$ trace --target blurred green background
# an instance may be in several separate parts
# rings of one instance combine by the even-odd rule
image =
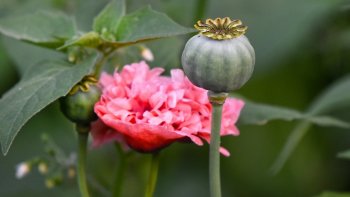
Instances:
[[[238,93],[256,102],[278,105],[305,111],[319,94],[332,83],[350,72],[350,1],[330,0],[234,0],[208,0],[203,18],[228,16],[241,19],[249,28],[247,35],[256,51],[256,70],[251,80]],[[350,131],[345,129],[313,127],[303,139],[280,173],[274,176],[269,173],[269,169],[296,123],[292,122],[275,121],[262,126],[238,125],[241,132],[240,137],[225,137],[222,144],[230,150],[232,156],[222,159],[222,174],[223,196],[314,196],[326,191],[350,192],[350,162],[336,157],[337,153],[350,147]],[[13,144],[7,156],[0,156],[0,197],[31,196],[80,196],[74,180],[66,181],[60,186],[48,190],[44,183],[45,179],[34,170],[30,175],[20,180],[15,179],[15,166],[22,161],[44,154],[44,145],[39,136],[46,132],[68,154],[75,151],[75,138],[72,125],[59,113],[58,103],[54,103],[37,115],[23,128]],[[208,146],[198,147],[192,144],[176,143],[162,151],[159,178],[155,196],[161,197],[194,196],[208,197]],[[0,0],[0,17],[29,13],[43,9],[60,9],[77,18],[79,30],[89,31],[93,17],[109,2],[107,0]],[[0,96],[20,79],[20,73],[31,65],[49,57],[63,57],[61,54],[0,36]],[[198,20],[197,15],[200,0],[127,0],[127,9],[131,11],[149,4],[155,9],[166,13],[178,23],[190,27]],[[118,160],[113,145],[89,150],[88,173],[103,185],[109,187]],[[152,50],[156,59],[151,65],[164,67],[168,69],[181,66],[179,62],[182,49],[188,36],[184,36],[146,43]],[[134,153],[130,157],[124,190],[124,196],[136,197],[142,195],[150,159],[150,155]],[[141,60],[133,48],[120,50],[118,61],[122,63]],[[333,116],[350,122],[350,113],[348,107],[331,112]],[[94,185],[94,190],[99,190],[98,185]]]

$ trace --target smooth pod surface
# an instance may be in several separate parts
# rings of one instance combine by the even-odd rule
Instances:
[[[61,109],[61,110],[67,118],[71,120],[72,122],[82,124],[88,124],[92,121],[96,120],[97,116],[94,112],[94,107],[95,103],[99,100],[101,93],[100,89],[95,85],[94,86],[90,86],[89,90],[86,92],[79,90],[73,94],[72,95],[68,95],[60,99]]]
[[[182,64],[184,71],[193,84],[195,85],[214,92],[229,92],[238,89],[246,83],[253,73],[255,61],[255,52],[248,39],[243,35],[236,38],[224,40],[216,40],[208,38],[199,34],[194,36],[187,42],[182,55]]]

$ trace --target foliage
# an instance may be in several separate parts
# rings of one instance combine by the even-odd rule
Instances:
[[[23,125],[34,115],[54,101],[68,93],[72,87],[77,83],[88,73],[89,73],[94,65],[96,57],[92,56],[92,57],[79,64],[73,66],[61,61],[53,62],[44,62],[29,69],[29,70],[23,77],[20,82],[3,96],[0,101],[1,110],[0,123],[2,126],[0,132],[0,139],[2,147],[2,152],[6,154],[13,140]]]
[[[241,136],[234,141],[231,146],[233,157],[223,162],[229,170],[223,178],[230,180],[237,185],[224,191],[228,195],[264,195],[271,196],[288,192],[291,196],[301,195],[340,196],[348,196],[347,193],[321,192],[325,190],[349,191],[346,176],[350,171],[345,169],[345,164],[333,157],[336,153],[349,148],[348,135],[349,126],[350,80],[348,75],[350,68],[348,64],[349,40],[348,3],[340,1],[281,1],[277,3],[271,0],[262,3],[258,1],[235,1],[223,0],[218,3],[212,0],[206,10],[206,17],[224,15],[243,19],[249,26],[248,35],[257,53],[257,70],[248,86],[233,96],[244,95],[246,104],[239,121]],[[11,145],[15,145],[9,157],[0,158],[0,171],[11,168],[8,161],[17,162],[20,158],[11,159],[15,154],[27,156],[20,147],[27,147],[22,139],[26,138],[34,147],[38,146],[36,129],[49,128],[49,119],[45,114],[57,114],[59,109],[55,105],[55,101],[66,94],[84,75],[91,74],[97,62],[105,62],[105,70],[113,70],[116,63],[121,65],[140,60],[139,49],[146,46],[154,51],[155,59],[152,65],[163,66],[168,69],[179,66],[179,54],[183,47],[184,37],[173,37],[192,33],[194,29],[181,26],[177,22],[189,26],[198,19],[194,17],[198,1],[147,1],[153,8],[149,7],[145,2],[114,0],[107,5],[108,1],[91,1],[39,0],[13,1],[0,1],[0,30],[2,40],[0,51],[1,70],[0,75],[6,88],[14,85],[0,98],[0,141],[3,154],[7,153]],[[182,149],[176,146],[169,150],[177,153],[165,157],[164,179],[168,176],[167,183],[161,182],[160,196],[170,196],[175,193],[169,185],[179,183],[183,186],[183,194],[201,194],[203,186],[200,175],[196,175],[196,171],[207,172],[200,165],[203,160],[194,161],[194,166],[189,164],[194,153],[205,157],[192,148]],[[265,174],[277,152],[281,152],[271,168],[274,173],[280,172],[279,176],[271,177]],[[184,171],[190,175],[171,172],[176,162],[182,163]],[[97,176],[103,184],[109,181],[110,172],[102,171]],[[54,115],[55,125],[59,127],[67,123],[58,115]],[[67,190],[59,190],[55,195],[70,195],[75,193],[68,186]],[[10,78],[16,78],[14,69],[17,69],[20,79],[15,86]],[[341,152],[337,157],[349,159],[349,152]],[[19,196],[21,191],[11,191],[12,196]],[[135,161],[146,162],[137,156],[132,156]],[[281,143],[287,137],[287,142],[280,151]],[[128,182],[133,183],[136,179],[130,176]],[[191,189],[186,188],[187,179],[190,183]],[[327,156],[332,158],[333,163],[328,163]],[[68,55],[72,55],[76,58],[72,62]],[[6,195],[7,187],[0,195]],[[156,10],[166,12],[170,17]],[[19,131],[23,131],[21,135],[16,138]],[[346,173],[338,173],[340,168]],[[108,149],[104,154],[113,152]],[[111,164],[116,160],[110,158]],[[134,196],[140,194],[135,190]],[[277,184],[281,187],[271,187]],[[66,134],[59,134],[60,138]],[[7,185],[0,181],[0,185]]]
[[[21,40],[40,45],[52,48],[56,48],[62,45],[65,40],[71,37],[76,33],[76,29],[74,21],[68,16],[61,13],[55,13],[40,11],[33,14],[26,15],[14,17],[5,18],[0,21],[0,32],[5,35],[16,39]]]
[[[135,12],[125,16],[125,8],[123,0],[118,1],[113,1],[95,18],[93,28],[97,32],[83,35],[74,41],[71,40],[74,35],[75,30],[73,21],[69,20],[69,17],[60,14],[40,12],[29,15],[3,19],[0,23],[0,32],[15,39],[21,40],[55,49],[59,46],[65,45],[60,49],[76,45],[92,47],[103,50],[108,49],[113,51],[121,47],[152,39],[160,38],[189,33],[193,30],[180,26],[165,15],[154,11],[149,7]],[[45,67],[38,65],[33,68],[27,73],[23,75],[22,82],[9,91],[1,100],[0,104],[1,112],[4,116],[1,123],[2,127],[0,138],[3,153],[6,154],[19,130],[31,117],[55,100],[67,94],[72,87],[81,79],[92,71],[92,67],[95,64],[91,57],[88,63],[82,63],[82,66],[76,65],[69,70],[64,62],[52,64],[46,62],[42,63]],[[83,70],[78,70],[77,67],[88,68]],[[154,28],[155,26],[160,27],[161,30]],[[69,44],[63,42],[65,39]],[[66,80],[61,81],[62,77]],[[57,68],[62,65],[62,68]]]

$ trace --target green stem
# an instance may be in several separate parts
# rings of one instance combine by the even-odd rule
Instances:
[[[154,192],[157,180],[159,164],[159,153],[157,152],[155,153],[153,153],[152,156],[150,171],[149,177],[145,194],[145,197],[153,197]]]
[[[197,0],[196,12],[195,13],[193,23],[196,23],[198,20],[203,19],[205,13],[207,8],[208,2],[208,0]]]
[[[99,76],[102,70],[104,64],[108,58],[110,54],[114,52],[115,50],[114,48],[102,53],[102,57],[97,61],[95,65],[94,76],[97,78],[99,78]]]
[[[212,109],[211,132],[210,144],[209,161],[209,175],[210,197],[221,197],[220,168],[220,151],[219,153],[220,145],[220,133],[221,127],[222,111],[223,105],[228,95],[227,93],[216,93],[209,91],[208,96],[213,109]]]
[[[78,183],[80,191],[82,197],[88,197],[90,196],[88,190],[86,178],[86,161],[88,133],[89,132],[83,133],[78,132],[79,143],[78,150],[78,163],[77,167],[78,179]]]
[[[209,179],[210,187],[210,196],[213,197],[221,197],[221,193],[220,174],[220,154],[219,150],[220,146],[220,131],[221,123],[222,109],[222,105],[220,104],[213,104],[211,130],[210,148],[209,161],[209,175],[210,181]]]
[[[103,55],[97,63],[96,62],[94,76],[97,78],[99,78],[99,76],[102,70],[102,68],[106,60],[107,59],[105,55]]]
[[[274,162],[270,170],[270,172],[274,175],[276,175],[282,168],[302,138],[310,128],[312,126],[311,122],[305,121],[300,121],[292,131],[289,136],[287,141],[284,146],[277,158]]]
[[[117,165],[116,173],[112,191],[113,191],[112,194],[113,197],[120,197],[122,196],[122,192],[124,176],[126,169],[126,156],[122,149],[121,145],[117,144],[115,144],[118,153],[119,159],[119,165]]]

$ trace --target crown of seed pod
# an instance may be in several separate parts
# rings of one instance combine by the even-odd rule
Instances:
[[[187,42],[182,55],[182,63],[184,71],[191,82],[198,86],[213,92],[229,92],[238,89],[248,81],[252,74],[255,62],[255,52],[249,41],[244,34],[248,28],[239,20],[232,20],[226,16],[225,18],[207,19],[205,22],[199,21],[193,26],[199,31],[199,34],[195,35]]]
[[[95,120],[98,118],[94,112],[94,107],[95,103],[100,99],[101,92],[97,84],[98,81],[92,76],[85,76],[82,81],[75,85],[68,94],[68,95],[60,99],[61,110],[66,117],[73,122],[78,124],[89,125],[90,122]]]

